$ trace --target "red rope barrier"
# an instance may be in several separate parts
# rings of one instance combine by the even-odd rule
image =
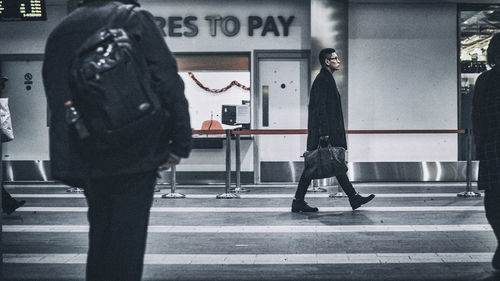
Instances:
[[[346,134],[452,134],[466,134],[465,130],[346,130]],[[233,135],[277,135],[300,134],[307,134],[309,130],[305,129],[254,129],[250,130],[231,130]],[[193,134],[201,135],[206,134],[215,135],[224,134],[227,132],[224,130],[193,130]]]
[[[226,134],[226,130],[192,130],[192,134],[195,135],[215,135]]]
[[[459,134],[465,134],[465,130],[346,130],[347,135],[348,134],[446,134],[450,133]]]
[[[232,134],[247,135],[251,135],[249,134],[255,135],[276,134],[280,135],[291,134],[307,134],[309,130],[305,129],[256,129],[254,130],[233,130]]]
[[[346,134],[446,134],[451,133],[460,134],[464,134],[466,130],[346,130]],[[307,134],[309,130],[303,129],[258,129],[254,130],[233,130],[232,133],[241,135],[260,134]]]

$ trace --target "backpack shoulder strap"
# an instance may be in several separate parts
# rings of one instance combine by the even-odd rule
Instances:
[[[104,28],[114,28],[121,27],[121,26],[128,18],[132,12],[132,10],[138,5],[130,4],[119,4],[111,13],[111,18],[108,22]]]

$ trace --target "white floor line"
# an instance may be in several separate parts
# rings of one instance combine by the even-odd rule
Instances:
[[[344,233],[393,232],[455,232],[478,231],[492,231],[490,224],[466,224],[462,225],[346,225],[328,226],[320,225],[316,226],[296,225],[285,225],[271,226],[267,225],[261,226],[249,226],[243,225],[237,226],[186,226],[164,225],[150,225],[148,229],[148,233]],[[83,233],[88,232],[88,225],[3,225],[2,233],[39,233],[43,232],[58,233]]]
[[[457,193],[378,193],[375,195],[379,198],[450,198],[457,197]],[[15,198],[84,198],[84,194],[28,194],[19,193],[15,194],[10,194]],[[246,199],[262,199],[287,198],[293,198],[294,194],[290,193],[286,193],[284,194],[239,194],[241,198]],[[185,194],[187,199],[215,199],[217,194]],[[330,194],[328,193],[309,193],[305,196],[308,198],[328,198]],[[155,194],[153,198],[161,198],[163,194],[167,193]],[[484,193],[480,194],[484,197]]]
[[[348,254],[344,253],[328,254],[146,254],[144,263],[148,265],[253,265],[276,264],[286,265],[287,264],[354,264],[385,264],[418,263],[485,263],[490,262],[494,253],[486,252],[463,252],[461,253],[368,253]],[[86,264],[86,254],[80,253],[72,253],[70,254],[3,254],[3,262],[6,264]]]
[[[153,207],[150,212],[159,213],[171,213],[175,212],[188,213],[260,213],[278,213],[289,212],[291,211],[290,207]],[[469,211],[477,211],[484,212],[484,206],[406,206],[404,207],[362,207],[356,211],[394,212],[428,212]],[[87,212],[88,208],[86,207],[21,207],[15,211],[18,212]],[[350,207],[319,207],[320,212],[342,212],[353,211]]]

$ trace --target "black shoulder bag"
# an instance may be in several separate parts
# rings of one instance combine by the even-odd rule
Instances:
[[[308,151],[304,153],[304,173],[307,178],[314,179],[320,179],[327,178],[343,174],[345,174],[348,170],[345,160],[345,149],[342,147],[334,147],[329,144],[325,147],[318,146],[318,148],[312,151]]]

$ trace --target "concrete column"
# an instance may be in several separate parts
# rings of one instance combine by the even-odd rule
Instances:
[[[341,61],[341,70],[335,73],[334,75],[341,97],[343,108],[343,112],[346,128],[348,128],[348,79],[348,12],[348,0],[311,0],[311,84],[321,68],[318,58],[319,51],[324,48],[334,48]]]

